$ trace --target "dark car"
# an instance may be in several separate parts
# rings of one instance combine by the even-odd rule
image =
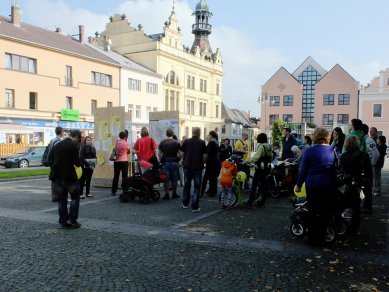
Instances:
[[[26,168],[30,166],[41,166],[42,164],[41,160],[46,147],[44,146],[30,146],[32,147],[27,147],[19,150],[14,154],[7,155],[0,158],[0,165],[4,166],[7,168],[13,167]]]

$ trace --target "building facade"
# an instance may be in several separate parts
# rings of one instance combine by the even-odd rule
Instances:
[[[361,88],[360,94],[359,107],[359,118],[370,127],[376,127],[379,135],[383,135],[389,138],[389,67],[387,69],[380,71],[378,77],[376,77],[366,86]]]
[[[285,68],[281,68],[262,86],[259,101],[261,105],[261,131],[270,133],[272,123],[277,119],[281,119],[287,123],[302,124],[307,123],[312,123],[318,126],[332,128],[339,125],[345,128],[351,119],[357,117],[358,109],[358,103],[359,83],[343,69],[340,65],[336,64],[331,70],[327,71],[320,66],[312,57],[308,57],[291,75]]]
[[[99,38],[98,42],[101,46],[106,38],[110,38],[112,45],[112,50],[121,54],[141,65],[163,76],[163,106],[165,111],[177,111],[179,115],[179,135],[190,136],[192,127],[200,127],[204,138],[208,131],[215,130],[220,133],[222,123],[221,112],[223,65],[220,50],[212,51],[208,37],[212,30],[209,21],[211,14],[205,1],[201,0],[197,5],[194,13],[195,19],[192,29],[195,39],[191,49],[182,45],[182,36],[174,9],[166,22],[162,33],[151,35],[146,35],[141,26],[137,28],[131,27],[124,15],[114,15]]]
[[[50,31],[21,22],[20,15],[20,8],[14,5],[12,9],[11,18],[0,17],[0,120],[3,124],[0,128],[0,143],[15,142],[30,144],[47,144],[54,135],[54,128],[59,125],[66,129],[79,129],[88,133],[93,132],[93,110],[97,107],[119,106],[120,65],[106,56],[92,49],[84,43],[83,29],[81,25],[78,39],[62,34],[60,30]],[[25,134],[21,132],[26,126],[30,132]],[[8,124],[12,124],[12,132]],[[17,130],[17,124],[22,128]]]
[[[133,140],[137,137],[140,137],[140,131],[143,126],[149,126],[149,112],[156,112],[164,110],[163,105],[163,93],[162,76],[146,68],[123,56],[111,50],[108,38],[104,43],[104,47],[100,47],[95,43],[96,39],[92,38],[88,38],[90,42],[89,46],[120,64],[120,106],[124,106],[126,111],[131,114],[131,131],[134,135]]]

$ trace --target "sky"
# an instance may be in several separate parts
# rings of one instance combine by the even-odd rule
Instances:
[[[224,65],[223,92],[223,102],[229,107],[250,111],[253,116],[259,117],[259,105],[257,101],[261,91],[261,87],[281,66],[291,73],[309,56],[313,57],[327,72],[338,63],[359,82],[364,86],[378,75],[379,71],[389,67],[389,0],[301,0],[297,1],[287,0],[206,0],[213,16],[210,20],[213,28],[210,40],[213,51],[221,50]],[[72,35],[78,33],[78,25],[85,25],[86,38],[104,30],[109,17],[117,13],[126,14],[131,26],[137,27],[141,23],[146,34],[162,33],[164,24],[172,10],[173,0],[17,0],[22,12],[22,21],[51,30],[60,27],[64,33]],[[183,45],[191,47],[194,39],[191,29],[194,19],[192,13],[199,0],[175,0],[175,9],[178,21],[183,37]],[[0,14],[7,17],[10,13],[11,0],[0,0]]]

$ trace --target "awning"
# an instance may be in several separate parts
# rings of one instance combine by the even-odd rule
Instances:
[[[4,124],[0,124],[0,133],[3,134],[33,134],[34,131],[24,126],[17,124],[12,124],[2,123]]]

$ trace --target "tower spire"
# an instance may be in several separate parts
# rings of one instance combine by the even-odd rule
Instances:
[[[209,42],[209,38],[208,38],[212,31],[212,27],[209,23],[209,19],[212,17],[212,13],[209,10],[209,8],[205,1],[206,0],[200,0],[200,2],[196,5],[196,9],[192,15],[195,15],[195,24],[192,25],[192,33],[196,36],[192,46],[192,52],[196,50],[196,47],[199,47],[201,52],[211,56],[212,52],[211,46]]]

